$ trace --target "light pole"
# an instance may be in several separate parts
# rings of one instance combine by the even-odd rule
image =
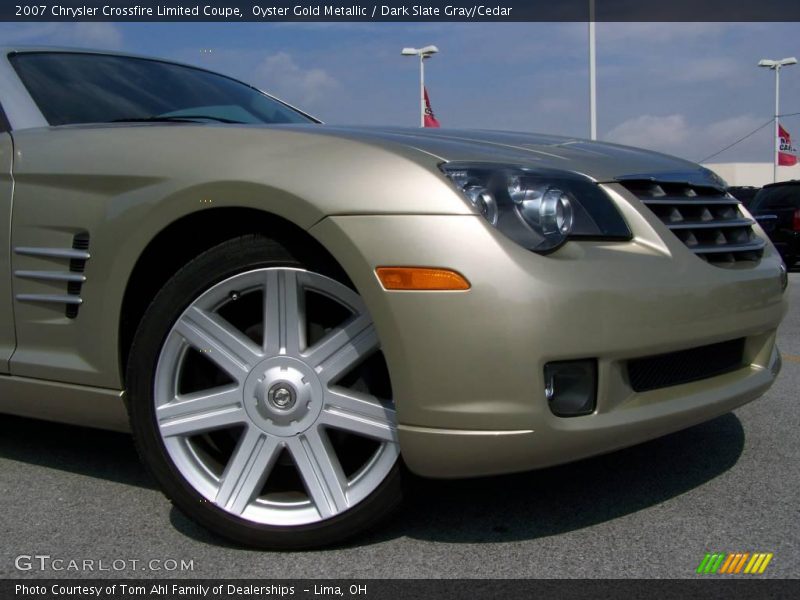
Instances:
[[[773,166],[773,182],[777,182],[777,171],[779,147],[778,145],[779,135],[779,122],[780,106],[779,97],[780,89],[779,85],[780,79],[780,71],[782,67],[796,64],[798,60],[794,57],[789,57],[778,60],[763,59],[759,61],[758,66],[768,68],[775,71],[775,111],[774,118],[775,122],[773,143],[774,147]]]
[[[597,118],[596,95],[596,56],[595,17],[595,0],[590,0],[589,5],[589,64],[590,86],[590,140],[597,140]]]
[[[408,47],[402,49],[401,54],[405,56],[419,56],[420,74],[420,127],[424,127],[425,106],[424,87],[424,61],[440,50],[434,45],[429,45],[422,48],[412,48]]]

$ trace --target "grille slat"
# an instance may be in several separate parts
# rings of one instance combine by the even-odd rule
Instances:
[[[699,204],[710,205],[723,205],[738,206],[740,202],[734,199],[721,199],[701,198],[698,201],[697,197],[673,198],[640,198],[640,199],[648,204],[659,205],[695,205]]]
[[[756,222],[752,219],[744,218],[736,218],[723,221],[692,221],[670,222],[669,225],[670,229],[685,229],[725,227],[725,228],[738,227],[750,227]]]
[[[719,266],[724,266],[743,261],[756,262],[761,259],[766,242],[757,236],[753,230],[754,221],[744,215],[740,209],[741,203],[722,189],[708,186],[650,180],[624,180],[619,182],[636,196],[646,206],[693,252],[704,261]]]
[[[734,253],[737,252],[747,252],[763,250],[766,244],[763,240],[757,239],[759,240],[741,244],[700,245],[692,247],[693,252],[700,254],[724,252]]]

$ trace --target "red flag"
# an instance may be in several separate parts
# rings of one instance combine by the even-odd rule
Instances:
[[[791,166],[796,165],[798,161],[797,152],[797,148],[792,145],[790,134],[779,123],[778,128],[778,166]]]
[[[440,126],[439,122],[435,117],[431,107],[429,98],[427,88],[424,88],[425,111],[424,116],[424,127],[429,128],[439,128]]]

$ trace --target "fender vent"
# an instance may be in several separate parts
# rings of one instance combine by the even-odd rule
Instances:
[[[65,315],[71,319],[77,317],[79,309],[83,301],[81,295],[82,286],[86,279],[84,274],[86,263],[92,255],[88,252],[90,239],[88,232],[82,232],[73,236],[72,248],[19,247],[15,247],[15,253],[24,256],[31,256],[68,262],[68,270],[63,271],[55,270],[18,270],[14,272],[15,277],[47,282],[62,282],[66,284],[65,294],[29,294],[23,293],[15,295],[16,300],[26,302],[36,302],[56,304],[63,304],[65,308]]]
[[[90,239],[87,231],[74,235],[72,249],[87,252],[87,258],[71,258],[69,267],[71,273],[78,273],[82,274],[85,270],[86,262],[88,259],[88,252]],[[67,289],[68,295],[80,298],[82,286],[86,279],[83,275],[81,279],[74,279],[68,282]],[[80,304],[67,304],[66,309],[66,315],[69,319],[77,317]]]

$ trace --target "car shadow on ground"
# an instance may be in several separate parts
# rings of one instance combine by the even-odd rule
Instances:
[[[500,542],[535,539],[580,529],[624,516],[661,503],[700,486],[724,473],[736,464],[744,448],[745,432],[738,418],[731,413],[711,421],[653,441],[609,454],[557,467],[519,474],[475,479],[446,481],[407,476],[405,506],[388,523],[354,540],[352,544],[358,546],[404,537],[450,543]],[[82,428],[2,415],[0,419],[0,458],[150,489],[157,487],[141,464],[129,435]],[[197,525],[173,508],[169,519],[177,531],[199,542],[224,546],[229,544]]]
[[[724,473],[736,464],[743,450],[745,435],[741,422],[732,412],[712,421],[644,444],[574,463],[533,472],[480,479],[447,481],[411,478],[403,510],[388,527],[360,541],[377,541],[403,536],[430,541],[453,543],[503,542],[534,539],[565,533],[615,519],[667,501],[702,485]]]
[[[73,473],[85,476],[156,490],[156,485],[139,461],[131,436],[127,434],[86,428],[0,414],[0,458]]]

